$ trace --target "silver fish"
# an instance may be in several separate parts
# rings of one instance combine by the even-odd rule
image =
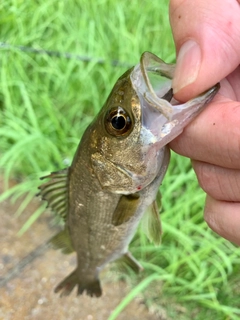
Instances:
[[[141,266],[128,251],[128,246],[144,213],[147,212],[147,226],[149,239],[158,245],[161,240],[161,226],[156,199],[159,187],[169,164],[170,152],[167,144],[183,131],[184,127],[199,114],[204,107],[214,96],[219,88],[219,84],[184,104],[179,104],[173,97],[171,86],[171,82],[174,72],[174,65],[167,64],[150,52],[146,52],[142,55],[140,63],[123,74],[116,83],[106,102],[96,117],[86,130],[80,142],[71,166],[67,169],[46,176],[49,180],[40,187],[40,193],[43,199],[48,201],[48,205],[65,219],[65,228],[51,240],[52,244],[57,248],[62,248],[64,253],[77,252],[77,268],[56,287],[55,292],[61,291],[61,295],[69,295],[77,284],[79,295],[86,291],[87,295],[99,297],[102,293],[99,278],[99,273],[107,263],[123,257],[128,264],[135,270],[142,270]]]

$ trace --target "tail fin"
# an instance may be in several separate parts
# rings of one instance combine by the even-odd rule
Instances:
[[[88,295],[92,297],[99,297],[102,295],[102,291],[99,279],[98,278],[94,278],[93,277],[91,281],[87,281],[85,278],[82,282],[78,277],[77,274],[77,270],[75,270],[67,277],[60,283],[58,285],[53,292],[57,293],[61,291],[60,297],[65,296],[71,295],[70,294],[76,285],[78,285],[78,291],[77,295],[81,295],[85,290],[87,294]]]

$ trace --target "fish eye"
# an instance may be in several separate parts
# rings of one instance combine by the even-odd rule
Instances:
[[[124,109],[118,106],[110,110],[106,115],[105,121],[106,123],[106,128],[108,132],[112,135],[119,136],[125,135],[131,131],[132,127],[132,122],[130,117]]]
[[[125,128],[126,124],[126,120],[124,116],[120,115],[121,116],[117,115],[115,116],[111,119],[111,121],[112,127],[116,129],[117,130],[123,130]]]

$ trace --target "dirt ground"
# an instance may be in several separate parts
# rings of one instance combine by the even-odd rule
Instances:
[[[127,284],[123,282],[117,282],[112,272],[108,270],[104,272],[101,278],[103,290],[103,296],[100,298],[91,298],[85,295],[76,297],[75,291],[71,296],[62,298],[53,292],[53,288],[67,275],[75,268],[75,255],[65,256],[60,252],[49,249],[44,253],[38,257],[13,279],[9,280],[3,287],[0,287],[0,320],[40,320],[44,319],[59,320],[63,319],[72,320],[107,320],[112,311],[130,290]],[[20,203],[11,204],[9,200],[0,204],[0,215],[1,219],[0,230],[0,239],[1,243],[0,258],[0,278],[4,279],[11,268],[17,264],[34,249],[43,243],[56,233],[53,227],[50,227],[50,216],[46,213],[21,237],[17,237],[17,232],[22,225],[35,209],[40,204],[35,198],[20,217],[16,218],[14,214]],[[131,320],[143,319],[149,320],[164,319],[160,316],[155,314],[150,314],[146,307],[138,298],[131,302],[125,310],[119,315],[118,319]],[[0,181],[0,193],[2,191]]]

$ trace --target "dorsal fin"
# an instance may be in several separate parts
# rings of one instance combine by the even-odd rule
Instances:
[[[68,208],[67,203],[68,205],[68,191],[67,193],[68,185],[68,168],[67,168],[60,171],[54,172],[46,176],[40,178],[41,180],[45,179],[49,179],[50,180],[37,188],[41,191],[37,195],[41,196],[42,200],[46,200],[48,203],[47,207],[49,207],[62,218],[66,221],[67,212]]]
[[[66,228],[65,229],[61,231],[51,238],[49,242],[50,247],[51,247],[54,249],[61,249],[62,253],[67,254],[74,252],[74,251],[70,237],[68,232]]]

